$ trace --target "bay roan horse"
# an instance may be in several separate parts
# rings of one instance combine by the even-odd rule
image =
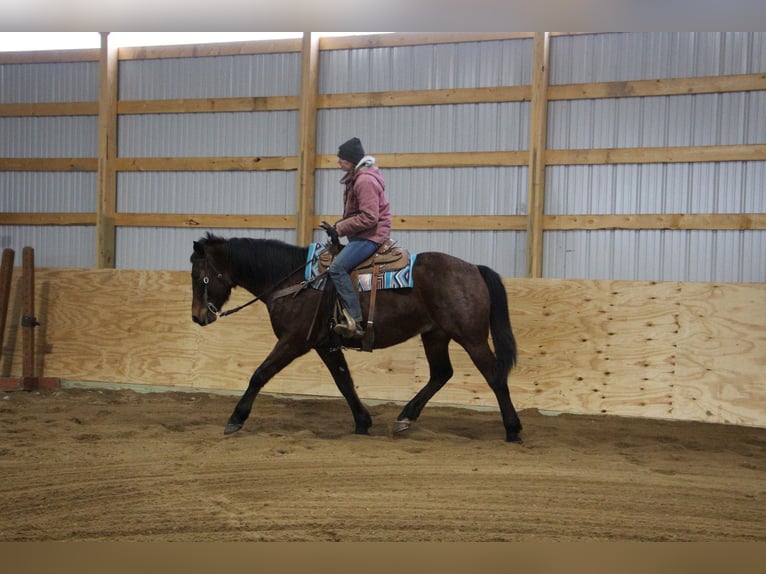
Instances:
[[[426,404],[453,375],[448,346],[452,339],[464,348],[495,394],[499,405],[507,441],[520,442],[521,424],[510,397],[507,377],[516,360],[516,345],[510,323],[506,292],[499,274],[485,266],[472,264],[444,253],[424,252],[418,254],[412,271],[414,282],[412,288],[378,290],[375,307],[374,348],[387,348],[420,334],[430,369],[429,381],[406,405],[396,419],[395,432],[405,430],[418,418]],[[209,233],[193,245],[191,278],[193,291],[192,320],[203,327],[217,320],[234,287],[242,287],[266,304],[277,343],[251,377],[247,389],[237,404],[225,428],[226,435],[239,431],[251,412],[254,400],[265,384],[291,362],[313,349],[323,361],[352,412],[357,434],[367,434],[372,422],[369,412],[357,395],[342,348],[359,348],[359,341],[332,341],[330,326],[332,308],[327,291],[299,287],[303,281],[308,248],[268,239],[236,238],[225,239]],[[369,293],[359,294],[366,323]],[[491,331],[494,352],[488,343]]]

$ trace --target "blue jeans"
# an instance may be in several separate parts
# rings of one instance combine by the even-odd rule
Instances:
[[[343,306],[357,323],[362,323],[362,313],[360,303],[349,273],[354,267],[372,255],[380,245],[365,239],[355,239],[349,241],[346,245],[334,259],[328,269],[328,274],[334,285]]]

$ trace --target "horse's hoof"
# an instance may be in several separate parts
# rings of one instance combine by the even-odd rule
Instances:
[[[512,436],[508,436],[506,440],[511,443],[518,444],[523,444],[523,442],[522,438],[518,435],[510,435]]]
[[[394,433],[399,433],[407,430],[410,428],[411,422],[409,419],[404,419],[395,421],[394,428]]]
[[[241,429],[243,425],[241,424],[234,424],[230,423],[225,427],[224,434],[226,436],[228,436],[237,432]]]

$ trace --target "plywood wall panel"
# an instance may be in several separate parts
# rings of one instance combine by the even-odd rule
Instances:
[[[766,285],[540,279],[506,279],[511,318],[519,349],[519,360],[508,381],[516,407],[576,413],[590,413],[766,426]],[[250,376],[276,343],[264,305],[258,303],[202,329],[190,319],[191,291],[188,272],[42,268],[36,271],[38,374],[73,380],[235,391],[244,391]],[[428,381],[428,367],[420,341],[413,340],[394,348],[367,353],[347,351],[347,358],[361,398],[402,402],[410,399]],[[452,343],[453,379],[435,396],[434,403],[496,408],[494,395],[462,349]],[[267,385],[266,392],[337,397],[341,396],[319,358],[313,352],[295,361]],[[19,268],[15,270],[0,376],[19,376],[21,367]],[[250,295],[236,291],[230,306],[246,302]]]
[[[730,422],[745,420],[754,421],[764,418],[764,396],[766,389],[766,286],[762,284],[726,284],[684,283],[681,290],[683,303],[680,338],[678,342],[679,352],[678,372],[674,382],[677,399],[674,417]]]

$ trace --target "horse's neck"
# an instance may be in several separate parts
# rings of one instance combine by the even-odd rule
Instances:
[[[245,254],[248,256],[237,257],[232,260],[232,278],[236,284],[246,289],[255,295],[260,296],[277,287],[289,285],[291,277],[301,270],[306,261],[307,249],[286,245],[281,245],[270,243],[259,243],[255,242],[247,249],[253,249],[252,253]]]

